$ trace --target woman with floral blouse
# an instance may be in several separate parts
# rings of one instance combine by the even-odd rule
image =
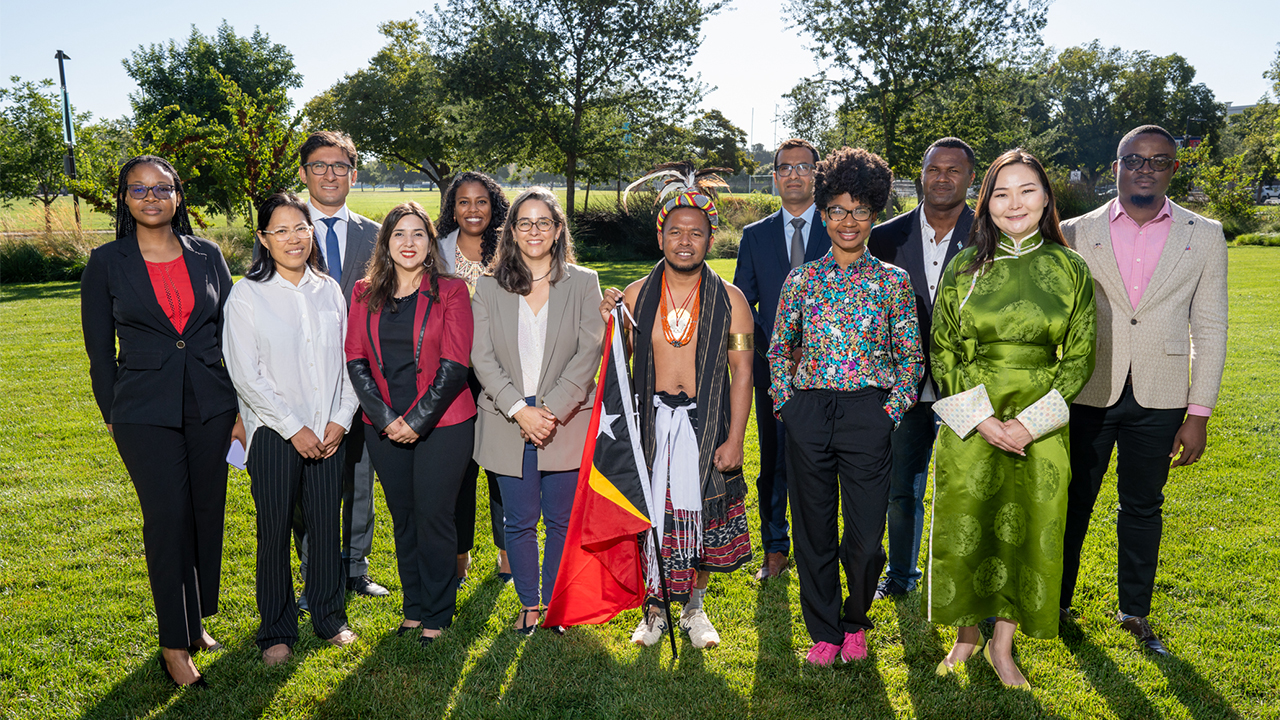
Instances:
[[[865,631],[873,626],[867,615],[886,556],[880,544],[885,525],[891,464],[890,434],[914,402],[924,367],[914,296],[907,273],[874,258],[865,248],[876,215],[887,203],[893,177],[885,161],[874,153],[845,147],[833,152],[816,167],[815,202],[822,212],[833,248],[826,256],[793,270],[782,286],[777,322],[768,353],[776,415],[788,426],[786,458],[802,613],[813,644],[806,659],[813,665],[830,665],[838,655],[845,662],[867,658]],[[844,571],[849,594],[842,602],[836,557]],[[837,545],[837,506],[844,513],[844,532]]]

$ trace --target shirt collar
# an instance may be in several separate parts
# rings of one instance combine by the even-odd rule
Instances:
[[[812,203],[798,215],[793,215],[786,210],[784,206],[781,210],[783,217],[784,223],[788,228],[791,227],[791,220],[798,218],[804,219],[807,225],[811,224],[811,217],[816,205]]]
[[[1118,197],[1112,201],[1112,206],[1109,220],[1113,223],[1122,216],[1128,219],[1136,225],[1138,224],[1127,212]],[[1148,224],[1156,222],[1171,216],[1171,203],[1166,195],[1164,202],[1160,211]]]
[[[311,283],[320,281],[310,265],[304,267],[304,274],[297,287],[287,280],[277,271],[272,276],[266,283],[276,285],[293,290],[299,290]]]
[[[865,250],[857,260],[851,262],[843,272],[854,273],[864,272],[873,265],[876,261],[869,250]],[[819,260],[812,263],[817,271],[824,273],[831,270],[840,271],[840,267],[834,258],[834,251],[828,250],[826,254]]]
[[[345,222],[349,222],[349,211],[345,204],[335,213],[331,216],[326,214],[320,210],[309,200],[307,204],[311,219],[313,223],[319,223],[321,219],[333,217]]]

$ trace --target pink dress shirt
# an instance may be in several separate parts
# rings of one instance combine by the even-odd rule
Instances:
[[[1132,307],[1137,307],[1152,278],[1172,226],[1171,203],[1166,197],[1163,206],[1154,219],[1140,226],[1128,215],[1119,199],[1111,200],[1110,223],[1110,236],[1119,271],[1126,287]],[[1206,407],[1190,404],[1187,411],[1189,415],[1210,417],[1212,410]]]

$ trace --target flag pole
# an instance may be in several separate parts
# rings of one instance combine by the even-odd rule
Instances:
[[[662,556],[661,548],[662,546],[655,527],[651,526],[651,531],[654,542],[655,553],[657,558],[659,579],[665,602],[666,617],[670,634],[671,645],[673,652],[673,660],[678,660],[678,655],[675,637],[676,627],[672,620],[671,609],[671,596],[666,578],[665,567]]]

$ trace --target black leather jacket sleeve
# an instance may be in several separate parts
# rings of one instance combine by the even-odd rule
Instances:
[[[450,405],[462,390],[467,388],[468,366],[442,357],[440,366],[432,383],[420,400],[404,416],[404,420],[415,433],[422,436],[433,429]]]
[[[384,432],[387,427],[399,417],[390,406],[384,401],[373,377],[369,361],[365,358],[357,358],[347,362],[348,373],[361,407],[370,420],[372,425],[380,432]]]

